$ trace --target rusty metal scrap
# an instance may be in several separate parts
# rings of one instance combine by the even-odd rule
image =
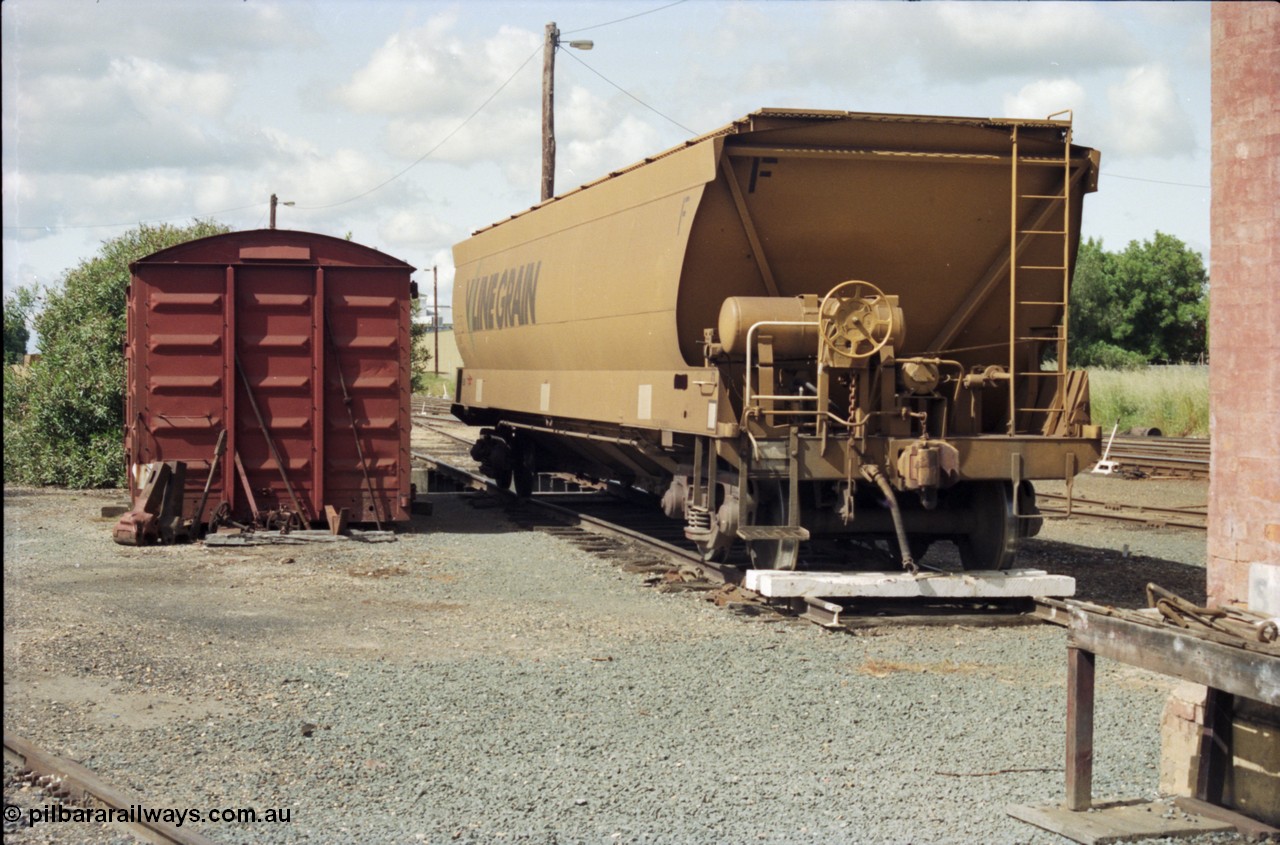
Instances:
[[[1267,644],[1274,643],[1280,638],[1280,627],[1275,619],[1260,613],[1233,606],[1217,607],[1200,607],[1152,582],[1145,587],[1149,607],[1155,608],[1166,621],[1179,627],[1195,631],[1210,631],[1247,641]]]
[[[186,464],[180,461],[148,463],[145,467],[142,483],[130,511],[122,516],[113,531],[113,539],[118,544],[139,546],[159,542],[171,543],[188,540],[188,532],[183,516],[183,491],[185,486]]]

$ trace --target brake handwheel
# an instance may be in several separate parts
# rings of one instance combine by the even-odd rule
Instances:
[[[820,335],[824,344],[834,353],[853,359],[868,358],[886,345],[893,335],[893,310],[883,292],[870,282],[851,280],[837,285],[824,298],[820,306]]]

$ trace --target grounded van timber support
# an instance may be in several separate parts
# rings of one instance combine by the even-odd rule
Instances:
[[[239,372],[256,419],[269,448],[271,456],[276,463],[282,479],[299,519],[310,520],[301,506],[288,477],[284,464],[267,427],[256,400],[246,372],[242,365],[241,360],[237,351],[235,358],[236,369]],[[248,481],[244,478],[247,489]]]
[[[341,359],[338,353],[336,345],[333,341],[333,334],[328,316],[327,310],[324,315],[325,335],[326,343],[333,357],[345,406],[353,435],[360,466],[373,510],[376,529],[382,531],[382,521],[379,515],[378,502],[369,474],[368,466],[360,440],[359,432],[354,414],[352,398],[348,390],[343,372]]]

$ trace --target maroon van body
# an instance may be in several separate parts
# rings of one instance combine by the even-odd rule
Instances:
[[[136,497],[143,464],[182,460],[187,466],[183,515],[204,522],[221,502],[228,503],[233,520],[249,522],[257,511],[301,511],[306,523],[323,523],[326,506],[348,510],[352,523],[394,523],[410,519],[410,265],[376,250],[342,239],[306,232],[267,229],[232,233],[196,240],[154,253],[133,263],[128,312],[125,448],[132,494]],[[217,466],[204,515],[196,514],[220,434],[226,429],[226,449]]]

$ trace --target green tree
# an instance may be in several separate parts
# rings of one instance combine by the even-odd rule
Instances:
[[[411,302],[410,333],[411,390],[415,394],[424,391],[428,383],[428,365],[432,358],[432,353],[428,350],[426,341],[431,329],[431,325],[418,319],[422,311],[421,300],[415,297]]]
[[[4,361],[6,365],[21,363],[27,350],[27,346],[30,338],[29,321],[36,305],[37,296],[34,288],[19,288],[12,295],[5,297],[3,305],[4,321]]]
[[[1158,232],[1151,241],[1132,241],[1122,253],[1105,252],[1101,240],[1089,239],[1080,245],[1071,294],[1070,338],[1072,362],[1086,366],[1128,367],[1151,363],[1195,360],[1207,352],[1208,299],[1208,279],[1201,256],[1176,237]]]
[[[227,232],[229,228],[209,220],[195,220],[187,227],[143,225],[104,243],[98,254],[66,273],[61,288],[47,291],[44,308],[33,318],[42,357],[23,374],[6,367],[4,390],[4,470],[6,482],[77,487],[121,486],[124,482],[123,427],[125,368],[123,350],[126,328],[126,300],[131,263],[154,252],[187,241]]]

